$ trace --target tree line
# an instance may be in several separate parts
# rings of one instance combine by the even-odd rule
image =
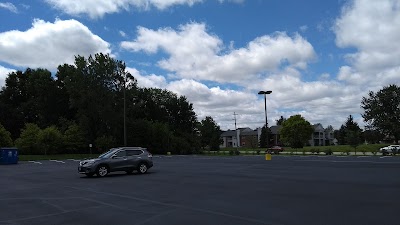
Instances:
[[[113,58],[106,54],[100,53],[89,57],[76,56],[73,65],[65,64],[59,66],[54,76],[46,69],[29,69],[10,73],[6,79],[5,85],[0,92],[0,147],[16,145],[23,154],[89,153],[89,143],[93,146],[93,152],[103,152],[109,148],[124,145],[124,123],[126,127],[126,146],[138,146],[147,147],[152,153],[164,153],[169,152],[183,154],[197,153],[206,148],[219,149],[219,142],[220,128],[210,116],[199,122],[191,104],[185,96],[180,96],[170,91],[163,89],[138,87],[136,79],[127,71],[124,62]]]

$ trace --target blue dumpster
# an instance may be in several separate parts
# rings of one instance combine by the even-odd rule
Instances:
[[[0,164],[17,164],[19,159],[18,154],[18,149],[16,148],[0,148]]]

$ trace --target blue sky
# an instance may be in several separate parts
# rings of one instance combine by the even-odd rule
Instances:
[[[86,56],[100,52],[112,54],[116,58],[126,62],[128,69],[137,80],[140,86],[164,88],[185,96],[191,101],[200,120],[210,114],[223,129],[234,129],[233,112],[237,112],[238,126],[255,128],[264,125],[264,102],[262,96],[257,96],[258,90],[273,90],[267,101],[269,125],[273,125],[280,116],[289,117],[295,114],[301,114],[312,123],[321,123],[325,127],[332,124],[337,130],[350,114],[363,126],[360,104],[362,97],[367,95],[369,90],[376,91],[389,84],[399,84],[400,76],[400,0],[329,0],[325,1],[311,0],[303,1],[285,0],[72,0],[8,0],[0,2],[0,80],[0,86],[4,86],[4,79],[10,71],[41,67],[56,72],[57,65],[64,63],[73,63],[73,57],[78,54]]]

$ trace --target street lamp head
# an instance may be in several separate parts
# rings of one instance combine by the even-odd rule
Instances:
[[[259,91],[258,94],[270,94],[273,92],[269,90],[270,91]]]

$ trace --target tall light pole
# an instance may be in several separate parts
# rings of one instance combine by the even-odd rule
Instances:
[[[124,129],[124,144],[125,148],[127,145],[127,141],[126,126],[126,74],[125,72],[124,81],[123,96],[124,96],[123,98],[124,100],[123,105],[124,103],[123,112],[123,121],[124,125],[123,123]]]
[[[269,143],[268,130],[268,126],[267,111],[266,100],[266,96],[267,94],[271,94],[273,92],[269,90],[270,91],[259,91],[258,94],[260,95],[264,95],[265,110],[265,114],[266,130],[265,128],[266,136],[266,140],[267,138],[266,143],[267,148],[268,150]]]

